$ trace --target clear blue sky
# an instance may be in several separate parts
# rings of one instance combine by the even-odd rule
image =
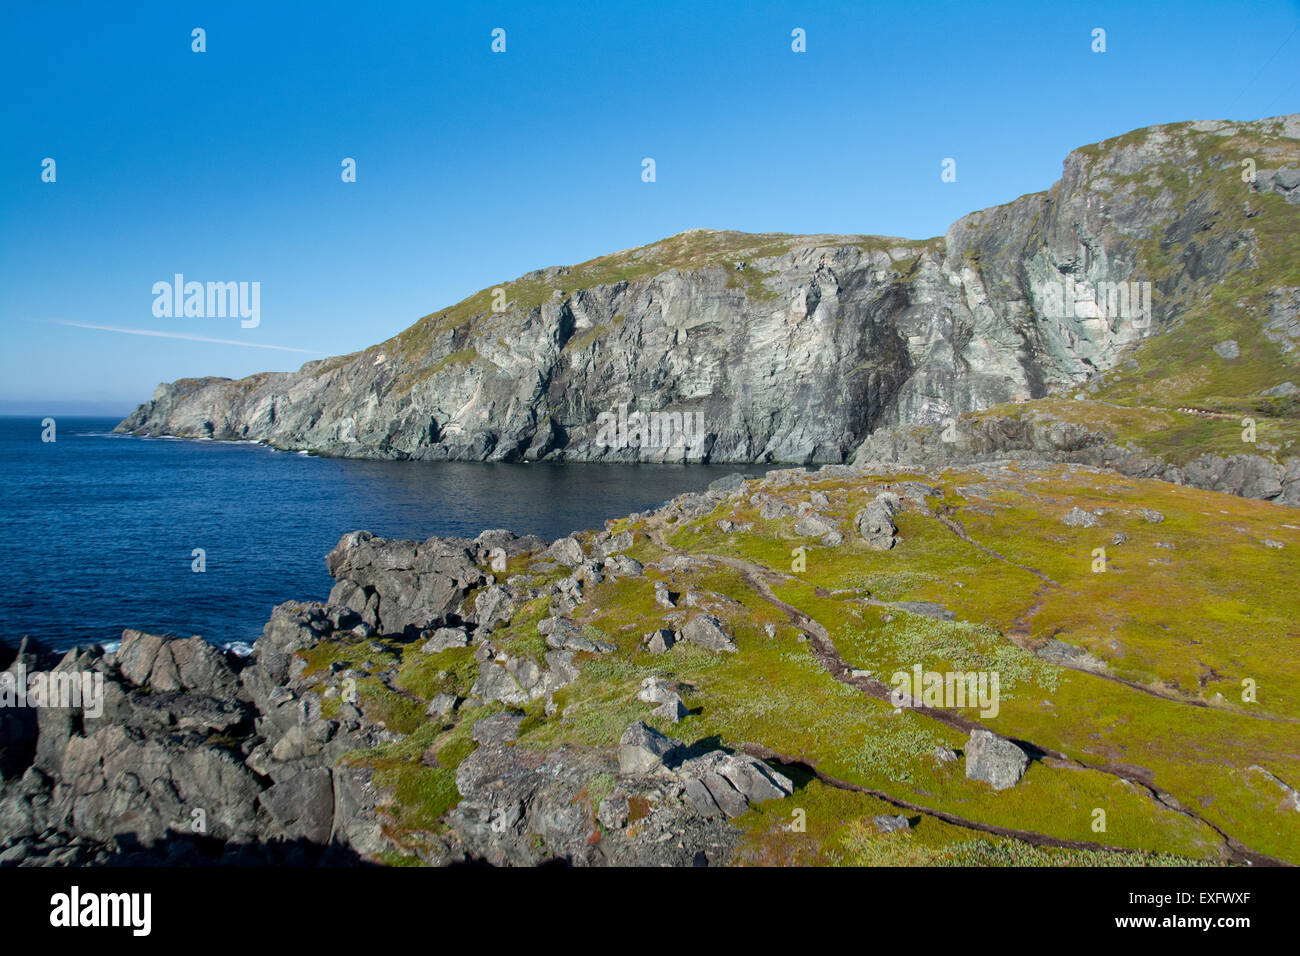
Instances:
[[[1246,119],[1300,110],[1300,10],[1295,3],[753,3],[727,5],[704,2],[472,4],[414,3],[6,3],[0,29],[0,413],[126,412],[166,379],[295,368],[316,354],[251,347],[274,346],[337,355],[381,341],[422,315],[534,268],[572,263],[692,228],[933,236],[964,213],[1050,186],[1069,149],[1141,126],[1199,118]],[[193,280],[261,282],[261,325],[243,330],[236,318],[154,318],[151,287],[179,272]],[[59,322],[186,334],[242,344],[150,337],[69,326]],[[342,158],[357,159],[357,183],[340,182]],[[944,157],[957,159],[957,183],[939,180]],[[207,53],[190,52],[193,27],[206,29]],[[489,51],[495,27],[507,30],[507,53]],[[807,30],[807,53],[790,51],[794,27]],[[1106,29],[1107,53],[1090,52],[1094,27]],[[657,183],[641,182],[641,159],[657,162]],[[57,182],[41,182],[43,158],[56,159]]]

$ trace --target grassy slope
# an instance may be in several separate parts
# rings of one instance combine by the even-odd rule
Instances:
[[[917,712],[896,713],[888,704],[834,679],[788,619],[734,568],[716,562],[672,575],[674,591],[694,590],[719,608],[737,637],[739,654],[718,655],[681,643],[659,658],[640,649],[640,636],[665,622],[652,594],[657,571],[592,587],[578,614],[585,625],[619,646],[616,654],[580,657],[582,676],[555,696],[562,710],[548,719],[535,703],[518,746],[615,745],[623,729],[650,709],[634,697],[643,677],[658,673],[688,685],[688,718],[664,730],[690,743],[714,737],[732,746],[761,745],[848,783],[981,824],[1144,852],[1147,864],[1183,859],[1219,862],[1223,831],[1252,850],[1300,863],[1300,814],[1280,808],[1280,791],[1248,767],[1257,763],[1292,784],[1300,779],[1300,595],[1288,585],[1300,569],[1300,523],[1279,506],[1063,467],[1046,472],[948,473],[936,480],[935,514],[913,507],[898,517],[901,541],[888,553],[856,545],[850,521],[885,478],[828,478],[773,493],[804,502],[814,487],[828,494],[847,541],[836,549],[795,538],[792,518],[764,522],[743,495],[680,527],[651,519],[616,525],[639,533],[632,554],[648,564],[666,553],[645,531],[676,551],[737,558],[770,571],[774,594],[824,625],[842,658],[883,678],[919,662],[928,670],[997,670],[1001,677],[1001,711],[986,726],[1078,761],[1036,760],[1018,786],[1000,793],[964,777],[962,762],[941,764],[932,759],[936,744],[962,749],[966,734]],[[740,821],[747,834],[739,862],[1131,864],[1134,858],[1090,850],[1044,849],[915,813],[912,832],[880,835],[870,817],[900,811],[878,798],[801,777],[794,797],[753,810]],[[391,663],[366,650],[374,669],[401,664],[397,691],[363,680],[361,693],[390,716],[388,726],[413,735],[401,743],[360,756],[395,793],[391,832],[413,846],[455,800],[454,765],[473,749],[467,727],[490,709],[473,708],[445,722],[423,718],[423,703],[440,689],[467,690],[476,666],[466,650],[423,656],[416,645],[393,645]],[[1045,663],[1031,651],[1051,636],[1106,660],[1113,679]],[[546,599],[524,607],[499,638],[516,653],[542,653],[535,627]],[[957,614],[946,623],[861,601],[936,600]],[[1107,509],[1098,528],[1071,528],[1059,519],[1072,507]],[[1171,809],[1113,772],[1118,768],[1172,795],[1190,814]],[[749,533],[723,534],[716,525],[723,517],[755,523]],[[793,547],[808,545],[807,570],[790,572]],[[1241,701],[1242,678],[1256,681],[1258,702]],[[1095,547],[1107,548],[1108,571],[1092,572]],[[941,512],[967,529],[969,543],[938,518]],[[1096,808],[1107,811],[1106,833],[1091,829]],[[796,807],[808,817],[805,833],[790,829]],[[1151,524],[1138,509],[1159,510],[1165,521]],[[528,559],[518,559],[509,573],[528,573]]]

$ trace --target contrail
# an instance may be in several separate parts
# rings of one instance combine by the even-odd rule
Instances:
[[[152,330],[123,328],[60,320],[55,320],[55,324],[80,328],[154,337],[158,337],[266,349],[321,355],[326,353],[315,350],[235,340],[219,339],[184,333],[177,333]]]

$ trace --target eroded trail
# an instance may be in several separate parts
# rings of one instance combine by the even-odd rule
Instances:
[[[1039,569],[1013,561],[995,550],[973,539],[962,524],[949,514],[934,514],[941,523],[964,542],[996,560],[1035,575],[1040,583],[1031,599],[1031,604],[1004,635],[1019,647],[1035,654],[1040,643],[1033,638],[1032,621],[1045,605],[1046,597],[1051,591],[1060,589],[1061,585]],[[1067,661],[1055,659],[1051,662],[1056,666],[1095,677],[1168,702],[1198,708],[1211,709],[1207,702],[1164,691],[1102,671],[1080,666]],[[1233,709],[1234,715],[1252,719],[1283,723],[1300,723],[1300,720],[1284,716]]]
[[[779,598],[772,590],[770,580],[790,580],[790,576],[732,556],[684,552],[669,543],[662,527],[653,524],[646,529],[654,543],[668,552],[724,565],[738,571],[758,596],[783,612],[792,625],[804,633],[822,665],[838,681],[889,704],[893,688],[878,679],[855,672],[841,656],[824,625],[800,609]],[[1214,833],[1221,842],[1220,855],[1224,862],[1245,865],[1290,865],[1248,848],[1210,821],[1183,806],[1174,796],[1153,784],[1154,773],[1141,767],[1125,767],[1081,761],[1056,750],[1017,738],[1008,738],[1026,751],[1070,767],[1098,772],[1122,780],[1146,793],[1148,797],[1170,811],[1179,814]],[[1035,845],[1137,853],[1105,844],[1066,840],[1033,831],[1019,831],[971,820],[903,800],[889,794],[833,778],[795,758],[788,758],[759,744],[748,743],[741,747],[760,757],[763,750],[780,762],[804,766],[826,784],[875,796],[894,805],[977,831],[1020,839]],[[963,733],[986,728],[980,722],[946,710],[919,705],[909,709]]]

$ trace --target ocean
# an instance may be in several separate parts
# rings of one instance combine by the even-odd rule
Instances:
[[[361,528],[386,537],[474,536],[491,527],[552,539],[581,529],[602,528],[605,519],[647,509],[733,472],[762,473],[763,467],[693,465],[420,463],[341,460],[277,451],[252,443],[140,438],[111,433],[118,419],[57,417],[55,442],[43,442],[40,418],[0,417],[0,512],[5,518],[0,550],[0,639],[13,645],[26,633],[56,649],[116,641],[125,627],[187,636],[195,633],[219,645],[249,645],[259,636],[273,606],[286,600],[325,600],[332,584],[323,559],[343,534]],[[193,571],[195,549],[204,549],[205,571]]]

